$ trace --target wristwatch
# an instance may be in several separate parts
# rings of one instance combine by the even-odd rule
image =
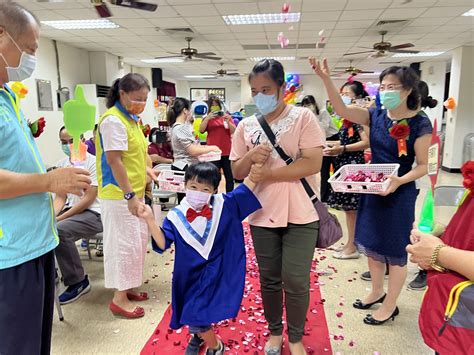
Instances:
[[[131,192],[129,193],[125,193],[124,196],[125,200],[127,200],[127,201],[132,199],[132,198],[136,196],[135,192]]]
[[[430,265],[433,269],[439,272],[444,272],[449,271],[444,267],[438,262],[438,258],[440,250],[445,247],[449,247],[448,245],[444,244],[439,244],[434,250],[432,256],[431,255]]]

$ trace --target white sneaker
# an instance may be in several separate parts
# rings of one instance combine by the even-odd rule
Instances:
[[[357,259],[361,256],[360,255],[359,251],[356,250],[354,253],[350,254],[345,254],[341,251],[342,252],[337,252],[332,255],[334,257],[332,258],[341,259]]]

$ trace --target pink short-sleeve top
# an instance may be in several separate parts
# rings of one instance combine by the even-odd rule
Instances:
[[[251,225],[262,227],[285,227],[289,224],[307,224],[319,220],[317,212],[299,180],[288,182],[262,182],[257,185],[255,193],[263,207],[252,215],[248,218]],[[276,137],[277,142],[289,156],[296,160],[301,157],[301,150],[312,148],[323,147],[325,143],[325,136],[318,123],[316,116],[308,109],[288,105],[279,117],[269,124]],[[258,145],[269,141],[258,122],[256,116],[252,116],[240,121],[234,134],[230,160],[235,161],[239,160],[250,150]],[[265,165],[270,169],[278,168],[286,165],[274,148]],[[316,175],[306,177],[314,191],[318,191],[316,184]]]

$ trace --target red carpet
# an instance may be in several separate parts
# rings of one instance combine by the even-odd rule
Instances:
[[[226,354],[230,355],[243,354],[250,354],[254,355],[263,354],[263,348],[269,333],[267,329],[266,322],[264,317],[260,292],[258,269],[249,231],[248,224],[244,224],[247,253],[247,275],[244,296],[239,314],[236,319],[222,322],[216,325],[215,330],[227,346]],[[310,303],[303,342],[309,354],[332,354],[327,325],[319,287],[317,283],[316,262],[314,262],[311,274],[311,286]],[[188,330],[184,328],[175,332],[168,328],[171,316],[171,307],[169,307],[155,331],[151,336],[141,352],[142,355],[183,354],[187,344]],[[281,354],[289,355],[287,344]]]

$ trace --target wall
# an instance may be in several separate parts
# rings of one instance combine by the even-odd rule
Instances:
[[[211,80],[207,81],[177,81],[177,96],[185,97],[186,98],[190,98],[190,88],[225,88],[226,102],[228,106],[232,103],[236,103],[236,105],[241,102],[241,81],[220,81]]]
[[[427,107],[425,111],[433,123],[435,118],[437,119],[438,131],[440,131],[442,127],[444,92],[445,87],[446,71],[446,62],[442,62],[426,62],[422,63],[420,67],[421,71],[421,79],[427,83],[429,88],[429,95],[438,101],[438,105],[432,109],[428,108]]]
[[[52,166],[60,159],[64,157],[60,147],[58,133],[61,126],[63,126],[63,117],[62,112],[58,110],[56,91],[58,87],[58,75],[56,67],[56,59],[52,40],[41,38],[37,57],[38,61],[37,66],[32,78],[24,81],[29,90],[27,97],[21,101],[21,107],[27,120],[34,121],[43,116],[46,120],[46,127],[44,133],[36,140],[44,161],[47,166]],[[72,92],[78,83],[90,83],[90,77],[88,51],[69,46],[58,41],[58,47],[62,87],[68,87]],[[42,79],[51,81],[54,111],[38,111],[38,100],[35,79]]]
[[[466,135],[474,132],[474,120],[473,118],[474,104],[473,90],[474,86],[474,69],[472,64],[474,60],[474,46],[467,46],[458,48],[453,51],[449,92],[449,97],[453,97],[457,104],[455,108],[447,111],[446,124],[446,133],[442,165],[445,169],[454,170],[460,169],[463,163],[463,150],[464,140]]]

